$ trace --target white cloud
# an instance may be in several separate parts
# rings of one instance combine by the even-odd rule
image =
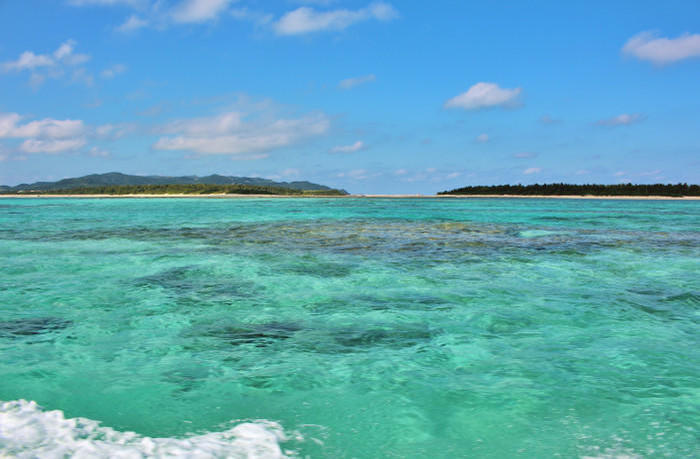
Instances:
[[[166,126],[161,130],[174,136],[161,137],[152,147],[159,150],[183,150],[205,155],[210,154],[240,155],[268,151],[292,145],[308,138],[324,134],[330,126],[330,120],[323,114],[309,115],[294,119],[270,119],[246,121],[246,114],[238,112],[228,112],[217,116],[177,121]]]
[[[513,155],[514,157],[519,159],[532,158],[536,157],[539,155],[535,152],[520,152]]]
[[[462,175],[462,173],[460,172],[454,172],[447,174],[446,178],[449,180],[454,179]]]
[[[100,138],[115,139],[119,139],[124,137],[129,134],[134,132],[137,128],[136,124],[130,123],[120,123],[116,124],[106,124],[98,126],[91,131],[95,135]]]
[[[92,86],[94,82],[93,76],[87,72],[84,68],[80,68],[72,71],[71,81],[75,83],[82,83],[88,86]]]
[[[527,175],[533,174],[540,173],[542,169],[538,167],[531,167],[524,170],[523,173]]]
[[[488,82],[480,82],[468,88],[469,90],[448,100],[445,104],[445,108],[461,108],[471,110],[499,106],[513,106],[521,92],[521,88],[508,89],[500,88],[497,84]]]
[[[349,78],[341,80],[338,85],[340,89],[350,89],[365,83],[371,82],[375,81],[376,78],[374,74],[367,75],[353,78]]]
[[[172,19],[177,23],[200,23],[215,19],[221,13],[227,8],[231,0],[184,0],[172,10]]]
[[[106,157],[111,156],[109,152],[98,147],[92,147],[88,152],[89,155],[95,157]]]
[[[642,32],[628,40],[622,49],[623,53],[640,59],[649,61],[657,65],[663,65],[694,57],[700,57],[700,34],[685,34],[673,39],[662,37],[657,37],[653,32]]]
[[[356,152],[364,148],[365,146],[364,142],[358,140],[354,143],[350,145],[341,146],[337,146],[333,147],[330,151],[334,153],[349,153]]]
[[[59,139],[78,136],[85,134],[85,127],[82,120],[57,120],[48,118],[23,124],[20,124],[21,116],[15,113],[0,114],[0,138],[19,138],[44,137],[54,139]]]
[[[74,51],[76,44],[75,40],[68,40],[59,46],[53,54],[56,63],[60,63],[71,66],[74,66],[82,64],[86,62],[90,59],[90,56],[86,54],[75,54]]]
[[[638,175],[641,177],[654,176],[659,176],[662,172],[662,170],[658,169],[655,170],[642,172],[641,171]]]
[[[323,6],[329,6],[332,4],[337,3],[337,0],[295,0],[295,3],[304,4],[316,5]]]
[[[476,142],[481,143],[485,143],[489,141],[490,139],[488,134],[484,133],[482,133],[475,138]]]
[[[117,64],[105,69],[101,72],[101,76],[106,79],[110,79],[126,71],[126,66],[122,64]]]
[[[90,84],[92,79],[83,68],[76,68],[90,59],[90,55],[74,53],[76,42],[73,40],[68,40],[63,43],[51,54],[37,54],[31,51],[24,51],[15,61],[8,61],[0,64],[0,69],[5,72],[9,72],[13,71],[20,72],[27,71],[31,72],[30,80],[30,84],[35,87],[41,85],[47,77],[54,78],[58,78],[70,72],[73,80]],[[75,70],[70,71],[71,67]]]
[[[347,172],[342,172],[337,174],[337,177],[344,178],[349,178],[355,180],[364,180],[373,177],[379,176],[379,173],[371,173],[365,169],[355,169]]]
[[[290,168],[283,170],[280,174],[284,177],[295,177],[300,175],[301,173],[299,169],[291,168]]]
[[[67,4],[74,6],[108,6],[123,5],[135,7],[142,6],[145,2],[146,4],[145,0],[69,0]]]
[[[74,139],[26,139],[20,146],[20,150],[27,153],[46,153],[53,154],[68,151],[77,150],[86,144],[85,139],[81,138]]]
[[[149,25],[148,21],[139,17],[140,16],[132,15],[126,19],[124,23],[117,27],[116,30],[123,33],[130,33]]]
[[[320,11],[307,7],[302,7],[284,14],[273,26],[278,35],[295,35],[328,30],[343,30],[356,23],[369,20],[389,21],[397,17],[398,13],[389,3],[377,2],[357,10],[339,9],[327,11]]]
[[[185,0],[173,1],[151,0],[71,0],[70,4],[74,6],[124,6],[131,7],[136,10],[139,14],[132,14],[114,29],[123,33],[131,33],[148,26],[164,29],[170,25],[179,24],[203,23],[216,19],[228,9],[229,5],[238,0]]]
[[[48,118],[22,123],[22,116],[16,113],[0,113],[0,139],[24,139],[19,146],[19,150],[25,153],[58,153],[77,150],[86,144],[86,136],[90,134],[89,128],[80,120],[60,120]]]
[[[252,10],[248,8],[242,7],[244,8],[236,8],[230,10],[231,16],[238,20],[245,20],[250,22],[257,26],[262,26],[269,25],[274,19],[274,15],[260,11]]]
[[[607,119],[603,119],[596,122],[597,125],[604,126],[612,126],[610,127],[625,125],[629,125],[644,120],[645,117],[641,114],[636,113],[634,114],[621,114],[617,116]]]
[[[52,58],[46,55],[37,55],[30,51],[24,51],[16,61],[10,61],[3,63],[3,69],[6,71],[13,71],[32,70],[38,67],[54,66],[54,62]]]
[[[555,124],[560,122],[560,120],[558,119],[553,118],[546,114],[540,118],[540,122],[544,124]]]
[[[395,175],[400,176],[405,175],[409,172],[407,170],[402,168],[403,169],[397,169],[394,173]]]

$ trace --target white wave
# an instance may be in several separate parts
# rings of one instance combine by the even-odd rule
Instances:
[[[287,439],[282,427],[275,422],[261,421],[242,423],[228,430],[180,438],[151,438],[131,432],[123,432],[100,426],[98,421],[85,418],[65,418],[61,410],[44,411],[33,401],[17,400],[0,403],[0,458],[10,457],[29,458],[102,458],[182,457],[195,458],[286,458],[279,444]]]

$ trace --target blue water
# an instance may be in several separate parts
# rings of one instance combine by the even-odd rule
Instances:
[[[35,199],[0,199],[0,401],[0,455],[142,455],[201,454],[205,457],[286,456],[313,457],[698,457],[700,412],[700,201],[669,201],[513,199]]]

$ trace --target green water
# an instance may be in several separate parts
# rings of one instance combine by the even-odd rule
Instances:
[[[50,410],[61,410],[66,418],[87,418],[119,432],[133,431],[146,438],[184,438],[224,431],[244,421],[268,420],[279,424],[285,433],[279,444],[288,455],[341,458],[406,457],[696,457],[700,448],[700,202],[676,201],[442,199],[2,199],[0,207],[0,400],[34,400],[41,406],[22,418],[50,431]],[[37,444],[6,427],[18,419],[6,403],[5,435],[0,421],[0,453],[30,455]],[[101,441],[78,431],[76,438]],[[237,455],[234,445],[219,455]]]

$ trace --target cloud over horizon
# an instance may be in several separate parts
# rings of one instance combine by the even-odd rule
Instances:
[[[0,113],[0,139],[24,139],[19,146],[19,150],[28,153],[58,153],[77,149],[85,145],[87,129],[82,120],[73,120],[69,119],[61,120],[46,118],[21,124],[22,116],[16,113]]]
[[[278,148],[287,147],[312,137],[324,134],[330,128],[330,121],[325,114],[313,114],[291,119],[279,118],[247,121],[246,113],[231,111],[216,116],[181,120],[168,124],[162,128],[162,132],[173,135],[161,137],[152,147],[157,150],[181,150],[203,155],[243,155],[253,153],[265,153]]]

